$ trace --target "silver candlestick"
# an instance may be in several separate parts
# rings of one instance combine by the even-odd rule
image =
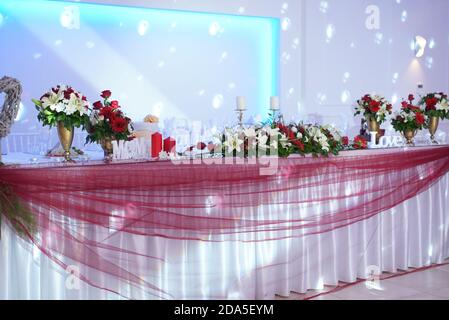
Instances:
[[[278,122],[283,124],[284,122],[283,115],[279,109],[274,110],[272,109],[271,108],[272,116],[272,123],[274,123]]]
[[[243,127],[244,112],[248,109],[236,109],[235,111],[237,112],[238,118],[238,123],[240,128],[243,129],[244,125]]]

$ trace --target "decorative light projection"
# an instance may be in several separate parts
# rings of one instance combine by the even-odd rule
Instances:
[[[423,37],[418,35],[418,36],[415,37],[414,45],[415,55],[418,58],[422,57],[424,55],[426,46],[427,46],[427,40]]]
[[[287,31],[289,30],[291,26],[291,22],[290,18],[286,17],[282,19],[282,21],[281,26],[283,31]]]
[[[404,22],[407,20],[408,14],[406,10],[404,10],[401,15],[401,21]]]
[[[329,3],[326,1],[321,1],[320,4],[319,10],[323,13],[327,13],[327,12],[329,8]]]
[[[334,36],[336,30],[334,25],[333,24],[329,24],[326,28],[326,42],[329,43],[332,39]]]
[[[212,119],[227,121],[234,119],[233,111],[235,96],[241,95],[246,97],[249,105],[248,116],[252,114],[267,114],[270,96],[279,96],[280,34],[282,30],[288,31],[292,23],[289,18],[282,19],[236,15],[144,8],[65,1],[33,0],[0,0],[0,41],[8,40],[9,45],[0,53],[0,57],[15,55],[17,64],[24,66],[16,76],[33,85],[25,88],[31,96],[58,82],[76,84],[93,101],[103,89],[110,89],[118,96],[123,98],[121,102],[130,116],[138,121],[152,112],[164,119],[174,117],[205,121]],[[12,67],[2,66],[3,72],[12,72]],[[40,74],[39,81],[32,81],[36,73]],[[241,14],[245,13],[245,8],[235,8]],[[288,11],[288,5],[281,4],[282,10]],[[283,60],[288,61],[291,56],[287,53]],[[25,70],[34,70],[33,74]]]

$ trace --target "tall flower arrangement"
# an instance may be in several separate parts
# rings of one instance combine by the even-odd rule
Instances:
[[[84,126],[88,119],[89,107],[89,103],[86,97],[69,86],[63,85],[58,85],[47,92],[43,94],[40,99],[32,99],[38,112],[38,119],[43,125],[52,127],[57,125],[59,123],[63,123],[65,128],[78,127]]]
[[[98,101],[93,104],[93,109],[90,115],[89,120],[87,125],[88,135],[86,139],[86,143],[93,142],[101,143],[104,139],[117,140],[132,140],[132,128],[131,119],[123,114],[118,101],[110,99],[112,94],[110,90],[106,90],[101,93],[102,101]]]
[[[378,122],[379,125],[385,121],[388,115],[392,114],[392,104],[387,101],[384,97],[377,95],[373,95],[365,94],[361,99],[357,101],[357,105],[356,110],[354,115],[356,116],[362,114],[363,114],[366,119],[372,119]]]
[[[441,119],[449,119],[449,109],[448,96],[441,92],[439,93],[432,93],[428,94],[421,98],[419,104],[425,108],[425,114],[429,117],[437,117]]]
[[[64,156],[66,161],[73,161],[71,158],[71,148],[74,137],[74,127],[84,127],[88,120],[89,104],[86,97],[69,86],[59,85],[47,92],[38,100],[32,99],[38,111],[38,120],[45,126],[57,126],[57,130],[60,143],[64,151]]]
[[[408,99],[401,102],[402,107],[400,112],[396,114],[392,120],[392,124],[395,130],[399,132],[404,133],[407,131],[413,131],[420,130],[424,127],[427,118],[423,111],[420,107],[414,104],[415,99],[413,95],[409,95]]]

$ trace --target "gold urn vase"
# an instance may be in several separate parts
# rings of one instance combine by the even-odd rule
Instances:
[[[112,160],[113,150],[112,139],[110,138],[103,138],[100,142],[100,144],[104,152],[104,158],[107,162],[108,161]]]
[[[439,123],[439,117],[435,116],[431,116],[429,122],[429,126],[428,128],[431,135],[431,142],[434,144],[438,144],[438,143],[435,138],[435,135],[437,131]]]
[[[74,137],[74,127],[66,128],[63,122],[58,122],[57,127],[57,129],[59,140],[64,151],[64,155],[65,161],[69,162],[72,161],[71,156],[71,149]]]
[[[403,133],[407,142],[407,146],[415,146],[414,139],[415,136],[417,132],[417,130],[407,130]]]
[[[375,117],[367,117],[368,128],[369,132],[377,132],[376,137],[376,143],[378,143],[380,139],[380,125],[376,119]]]

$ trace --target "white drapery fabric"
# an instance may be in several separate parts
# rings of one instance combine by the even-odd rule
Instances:
[[[449,175],[446,175],[426,191],[394,208],[367,220],[323,234],[265,242],[250,242],[232,241],[212,243],[206,242],[171,240],[159,238],[150,238],[144,243],[136,236],[135,246],[144,246],[147,251],[164,257],[165,261],[155,272],[154,265],[147,279],[176,299],[271,299],[276,295],[287,296],[292,292],[303,293],[310,289],[320,289],[325,285],[337,285],[338,281],[353,282],[358,278],[368,278],[373,271],[394,272],[412,267],[417,268],[444,261],[449,255]],[[36,248],[20,239],[7,225],[3,224],[0,245],[0,299],[121,299],[120,295],[96,288],[79,281],[69,273],[78,271],[76,265],[66,261],[71,267],[66,271],[51,261]],[[125,296],[137,299],[153,299],[153,296],[124,285],[117,284],[118,291]],[[270,208],[255,208],[253,214],[269,215]],[[105,282],[112,283],[118,281],[112,277]],[[94,226],[90,232],[95,233]]]

